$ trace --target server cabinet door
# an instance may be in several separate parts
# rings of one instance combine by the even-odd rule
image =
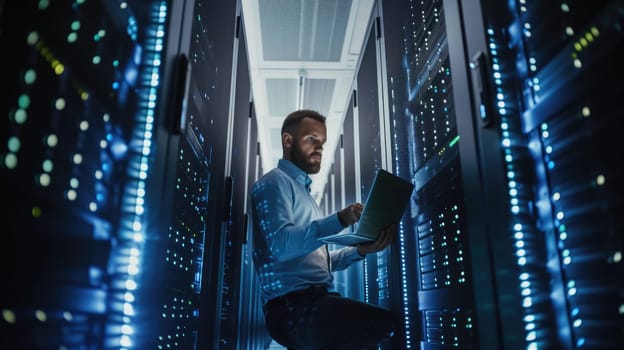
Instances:
[[[230,293],[225,265],[228,252],[226,248],[231,210],[232,181],[229,175],[230,117],[233,61],[236,35],[236,2],[198,1],[184,2],[179,23],[179,36],[171,39],[168,54],[172,57],[171,94],[172,101],[167,110],[171,121],[162,127],[170,131],[159,143],[166,152],[159,161],[163,171],[160,200],[164,203],[159,219],[158,239],[150,241],[152,270],[151,281],[160,281],[162,290],[154,296],[160,327],[155,346],[165,348],[178,346],[203,349],[220,348],[221,326],[230,315],[230,310],[223,307],[223,303],[229,304]],[[177,339],[193,334],[193,342],[184,345]]]
[[[391,147],[395,171],[406,175],[416,185],[411,200],[409,217],[400,228],[399,247],[392,259],[398,266],[391,298],[404,318],[404,328],[395,341],[395,345],[406,348],[437,349],[499,349],[496,315],[492,310],[495,299],[493,268],[490,261],[489,220],[492,216],[505,217],[504,206],[486,207],[483,196],[479,159],[472,128],[473,110],[458,107],[458,101],[469,101],[468,74],[463,56],[462,19],[459,14],[459,4],[454,1],[381,1],[381,22],[386,74],[383,78],[386,84],[387,108],[392,126]],[[488,338],[481,338],[480,329],[488,332]]]
[[[235,335],[237,336],[236,349],[246,349],[250,350],[267,348],[272,341],[265,327],[258,279],[253,264],[253,243],[249,226],[251,213],[248,212],[248,191],[260,176],[260,156],[259,145],[257,141],[258,134],[254,107],[251,101],[246,116],[246,138],[239,141],[245,156],[239,160],[245,164],[244,175],[241,179],[245,180],[239,199],[242,203],[242,217],[239,228],[242,231],[237,231],[236,235],[240,235],[241,251],[239,259],[239,266],[240,272],[238,276],[239,290],[237,301],[237,326]]]
[[[259,302],[249,302],[256,296],[255,273],[252,268],[248,249],[247,224],[247,208],[248,190],[255,179],[253,168],[255,167],[255,147],[257,136],[256,121],[251,100],[250,77],[243,26],[239,8],[237,17],[236,34],[233,74],[233,81],[230,111],[230,150],[227,155],[229,162],[227,178],[231,183],[231,195],[229,199],[229,212],[226,216],[224,224],[226,228],[224,260],[222,266],[223,279],[221,309],[221,322],[219,338],[219,349],[242,349],[251,345],[258,341],[257,336],[252,334],[254,325],[260,321],[255,313],[262,308]]]

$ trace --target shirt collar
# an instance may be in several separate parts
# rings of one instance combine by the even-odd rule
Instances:
[[[280,159],[278,162],[278,167],[285,172],[291,177],[300,183],[310,192],[310,187],[312,180],[308,174],[292,162],[288,160],[284,159]]]

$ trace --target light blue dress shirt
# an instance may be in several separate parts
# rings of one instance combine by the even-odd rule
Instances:
[[[337,233],[343,229],[336,212],[324,218],[321,210],[309,192],[311,180],[307,173],[288,160],[282,159],[278,163],[278,167],[268,172],[255,183],[251,192],[251,222],[254,265],[258,274],[264,302],[292,291],[304,289],[310,285],[324,285],[332,291],[334,278],[331,271],[337,271],[348,267],[351,263],[363,259],[354,247],[347,247],[329,252],[327,245],[319,241],[318,238]]]

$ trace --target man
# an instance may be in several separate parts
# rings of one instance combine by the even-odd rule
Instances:
[[[273,339],[284,346],[294,349],[360,349],[375,348],[378,343],[392,335],[396,327],[396,318],[389,310],[343,297],[333,291],[333,271],[344,269],[354,262],[362,260],[366,254],[378,252],[391,244],[396,234],[396,224],[392,225],[381,232],[379,238],[374,242],[329,252],[328,247],[317,238],[340,232],[344,228],[358,221],[363,209],[362,203],[354,203],[337,212],[325,217],[309,192],[311,180],[308,174],[318,173],[320,169],[323,146],[326,141],[325,117],[312,110],[299,110],[289,114],[283,122],[281,133],[283,153],[277,167],[266,174],[255,183],[251,192],[253,249],[254,264],[260,281],[267,330]]]

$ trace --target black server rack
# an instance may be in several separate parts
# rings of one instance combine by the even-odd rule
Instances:
[[[362,195],[357,196],[358,185],[356,169],[356,164],[359,164],[359,158],[356,163],[356,157],[359,157],[359,142],[356,141],[355,128],[357,111],[356,92],[354,89],[351,102],[345,116],[338,146],[334,155],[334,161],[333,166],[335,170],[332,181],[335,181],[334,190],[334,211],[339,210],[352,203],[357,202],[362,202]],[[359,263],[351,265],[348,269],[334,272],[334,284],[337,292],[344,296],[348,296],[357,300],[364,300],[363,265]],[[326,203],[322,203],[327,215],[332,212],[330,206]],[[324,198],[329,198],[329,192],[332,186],[327,186],[325,191]],[[343,247],[330,245],[330,249],[338,249]]]
[[[622,277],[622,173],[616,165],[624,150],[616,141],[623,121],[618,117],[622,87],[621,49],[624,36],[622,25],[624,11],[622,1],[541,3],[526,1],[447,1],[383,1],[379,20],[383,29],[380,45],[384,46],[388,109],[394,130],[392,138],[395,170],[408,171],[416,187],[405,232],[401,231],[399,250],[395,257],[402,273],[392,298],[399,300],[405,326],[396,343],[400,348],[443,349],[617,349],[624,345],[624,287]]]
[[[162,214],[168,240],[157,242],[156,252],[165,251],[168,269],[156,273],[167,273],[171,281],[167,286],[162,309],[180,308],[180,294],[186,295],[185,302],[192,296],[196,311],[194,325],[197,330],[195,348],[206,349],[227,346],[231,339],[230,324],[233,317],[232,299],[235,298],[236,288],[232,274],[232,246],[228,244],[231,240],[232,194],[234,187],[231,164],[234,112],[232,93],[236,86],[238,53],[237,26],[238,2],[199,1],[185,2],[180,36],[172,39],[170,53],[177,64],[174,78],[176,107],[170,108],[174,120],[172,124],[173,134],[162,141],[167,151],[163,166],[168,171],[163,182],[163,201],[173,202],[169,214]],[[193,263],[192,275],[199,287],[191,293],[186,287],[180,271],[181,265]],[[171,321],[171,330],[162,339],[174,339],[179,332],[179,325]],[[197,256],[192,256],[198,249],[203,251]],[[162,317],[176,314],[163,312]],[[191,242],[197,245],[194,252]]]
[[[144,343],[145,305],[141,295],[152,287],[141,282],[147,257],[146,242],[152,238],[152,228],[147,223],[158,207],[150,204],[156,130],[162,120],[160,112],[165,57],[164,50],[172,7],[165,1],[102,2],[98,1],[2,2],[0,42],[5,59],[2,74],[2,164],[0,172],[6,221],[1,240],[2,276],[5,289],[0,304],[2,311],[0,343],[3,348],[43,348],[89,349],[139,347]],[[189,330],[184,339],[191,339],[197,334]]]
[[[359,162],[358,172],[360,197],[364,203],[372,185],[377,170],[381,168],[386,169],[386,164],[383,158],[384,152],[382,145],[384,137],[382,130],[383,122],[380,118],[378,63],[377,50],[378,29],[376,24],[373,20],[360,63],[356,78],[356,88],[355,97],[357,102],[358,124],[354,132],[358,134]],[[390,302],[388,293],[388,270],[389,266],[388,251],[385,250],[376,254],[367,256],[364,262],[362,277],[364,301],[388,307]]]
[[[393,170],[408,177],[415,186],[411,201],[409,217],[401,227],[398,251],[393,260],[398,266],[400,283],[395,283],[394,298],[400,301],[398,309],[403,317],[404,328],[395,341],[395,346],[407,348],[435,349],[454,348],[478,348],[474,331],[475,326],[474,274],[489,274],[487,266],[482,266],[483,270],[473,272],[471,265],[472,253],[467,223],[459,145],[460,136],[456,120],[464,115],[454,107],[454,96],[457,92],[451,78],[450,50],[445,15],[446,8],[441,1],[418,2],[412,1],[388,2],[382,4],[380,21],[383,25],[383,43],[385,47],[388,112],[392,119]]]
[[[246,46],[241,17],[237,15],[236,34],[238,49],[236,65],[236,91],[232,93],[233,105],[233,115],[230,170],[229,174],[226,178],[227,192],[226,196],[225,219],[227,227],[225,239],[225,255],[222,263],[223,275],[223,294],[220,325],[219,349],[262,348],[259,344],[266,339],[265,334],[257,331],[258,312],[262,312],[257,302],[253,302],[259,295],[259,290],[255,285],[255,273],[252,266],[247,234],[247,209],[248,191],[257,178],[255,170],[256,158],[257,123],[251,99],[249,68],[246,53]]]
[[[234,136],[234,117],[243,108],[234,106],[232,91],[249,89],[244,55],[237,61],[237,2],[103,1],[99,0],[2,2],[0,9],[2,51],[8,53],[1,79],[3,121],[0,175],[8,222],[1,237],[2,275],[7,291],[1,298],[0,342],[2,348],[77,348],[86,349],[121,348],[229,348],[237,332],[230,327],[237,316],[238,278],[235,261],[241,253],[233,245],[232,231],[240,203],[226,200],[237,188],[242,164],[231,164],[231,157],[241,150],[228,148]],[[249,92],[243,95],[246,123]]]
[[[241,210],[242,224],[241,230],[237,233],[241,235],[241,246],[239,266],[240,271],[238,288],[240,288],[238,295],[237,325],[235,335],[236,341],[233,345],[238,349],[246,349],[251,350],[268,348],[272,341],[265,327],[260,292],[257,276],[253,264],[253,249],[249,221],[248,191],[261,175],[261,161],[259,144],[257,140],[257,132],[255,112],[252,101],[249,105],[247,120],[248,124],[247,131],[247,137],[244,143],[246,157],[244,158],[247,163],[244,178],[246,182],[246,187],[242,188],[238,195],[242,204]]]
[[[492,89],[490,99],[482,103],[489,109],[499,133],[506,173],[504,177],[513,220],[508,235],[514,239],[519,298],[522,305],[522,336],[527,347],[534,348],[599,349],[624,347],[624,283],[618,278],[624,270],[621,259],[624,243],[623,226],[620,213],[624,207],[621,182],[622,170],[616,167],[615,159],[622,159],[624,148],[615,141],[624,124],[618,116],[624,72],[618,62],[622,60],[624,1],[599,1],[590,3],[573,1],[553,4],[515,2],[501,8],[487,2],[482,5],[486,43],[482,49],[487,55],[488,89]]]

